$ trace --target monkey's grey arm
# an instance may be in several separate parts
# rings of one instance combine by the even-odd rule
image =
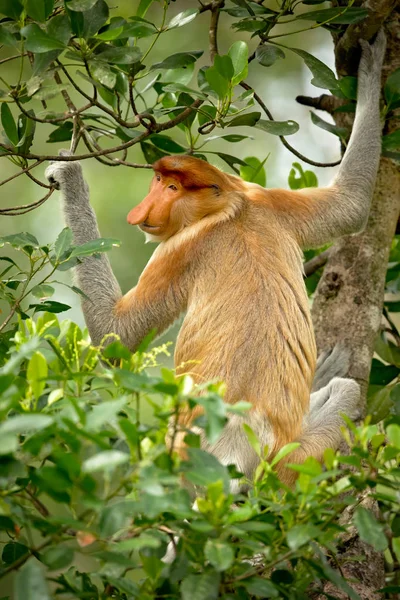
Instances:
[[[313,247],[322,245],[337,237],[359,231],[366,225],[378,168],[381,149],[381,127],[379,105],[381,86],[381,73],[386,45],[385,35],[381,29],[373,45],[361,40],[362,52],[358,74],[358,86],[356,116],[349,143],[338,173],[330,187],[323,189],[305,189],[295,193],[294,201],[293,224],[296,228],[302,247]]]
[[[75,270],[78,286],[90,300],[83,299],[82,304],[85,320],[94,344],[99,344],[104,335],[115,331],[115,325],[113,317],[113,310],[116,303],[121,296],[121,291],[112,271],[108,258],[105,254],[101,254],[97,257],[85,257]],[[89,202],[89,188],[83,177],[81,166],[76,162],[54,162],[47,168],[46,175],[50,182],[55,183],[62,193],[63,197],[63,207],[66,224],[73,231],[73,241],[74,245],[80,245],[100,237],[95,214]]]
[[[85,319],[93,344],[98,345],[107,334],[116,333],[131,350],[135,350],[144,337],[154,328],[160,332],[172,323],[179,314],[184,299],[171,287],[148,289],[145,273],[152,267],[147,267],[137,287],[123,297],[106,255],[102,253],[99,258],[91,257],[84,258],[75,270],[78,286],[89,299],[81,299]],[[89,202],[89,189],[83,177],[81,165],[77,162],[54,162],[46,170],[46,177],[61,190],[63,198],[63,207],[67,226],[72,229],[75,245],[80,245],[100,237],[95,214]]]

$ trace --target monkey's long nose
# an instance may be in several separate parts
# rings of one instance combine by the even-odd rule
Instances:
[[[150,212],[151,206],[151,202],[145,198],[140,204],[132,209],[127,216],[127,220],[129,224],[134,225],[138,225],[145,222]]]

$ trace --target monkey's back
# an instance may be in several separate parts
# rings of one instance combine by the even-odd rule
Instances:
[[[190,372],[198,383],[216,379],[227,383],[225,401],[232,403],[242,400],[251,402],[255,410],[266,413],[278,439],[283,443],[299,434],[304,413],[307,409],[316,360],[316,350],[307,296],[302,275],[302,254],[296,242],[279,222],[273,212],[264,207],[248,205],[244,211],[232,221],[219,224],[206,234],[199,250],[202,258],[197,263],[200,270],[189,293],[187,312],[177,341],[175,363],[180,372]]]

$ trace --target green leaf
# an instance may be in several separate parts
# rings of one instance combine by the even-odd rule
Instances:
[[[95,35],[103,25],[107,22],[109,15],[109,9],[107,3],[103,0],[98,0],[89,10],[85,10],[85,12],[81,12],[70,10],[68,2],[66,6],[73,33],[79,37],[87,39]],[[77,0],[78,5],[79,0]]]
[[[245,181],[250,182],[256,183],[264,188],[266,185],[266,174],[264,166],[266,159],[262,162],[256,157],[245,157],[246,166],[240,166],[240,175]]]
[[[284,136],[291,135],[295,133],[300,129],[298,123],[292,120],[284,121],[268,121],[261,118],[255,125],[257,128],[267,132],[273,135]]]
[[[0,447],[0,455],[4,455],[11,454],[17,450],[19,446],[19,440],[16,435],[12,434],[6,434],[2,435]]]
[[[115,421],[119,412],[127,405],[127,397],[122,397],[114,400],[106,401],[94,406],[92,410],[87,415],[86,424],[87,430],[98,431],[107,423],[109,425]]]
[[[217,95],[220,99],[224,99],[228,95],[230,88],[230,82],[223,76],[219,72],[215,66],[208,68],[205,72],[205,77],[208,83],[211,88]]]
[[[243,423],[243,428],[246,435],[248,441],[250,445],[253,449],[257,456],[261,456],[261,452],[262,450],[261,446],[260,441],[257,436],[252,429],[247,423]]]
[[[194,20],[199,12],[199,10],[195,8],[191,8],[184,11],[178,14],[174,17],[171,20],[167,25],[165,29],[167,31],[175,28],[183,26],[189,23]]]
[[[96,79],[103,85],[111,89],[115,87],[117,80],[117,73],[113,71],[110,67],[107,62],[102,61],[98,60],[94,61],[89,61],[89,67],[92,75]]]
[[[29,307],[31,309],[33,308],[35,313],[40,312],[44,312],[59,313],[64,312],[70,309],[70,306],[63,303],[58,302],[49,300],[45,300],[39,304],[30,304]]]
[[[132,22],[128,23],[124,25],[122,33],[121,32],[118,39],[123,39],[132,37],[137,38],[142,38],[147,37],[153,35],[157,33],[157,29],[152,23],[131,17]]]
[[[108,238],[100,238],[93,240],[79,246],[75,246],[69,258],[78,257],[89,256],[95,254],[108,251],[115,247],[121,246],[119,240]]]
[[[122,33],[124,31],[124,27],[123,26],[111,29],[107,29],[104,31],[95,35],[96,39],[99,39],[103,41],[111,41],[118,38]],[[129,37],[129,35],[126,36]]]
[[[393,405],[393,400],[391,392],[392,392],[393,388],[374,385],[370,385],[368,391],[367,408],[367,412],[371,417],[371,423],[378,423],[387,417]]]
[[[51,132],[47,140],[48,143],[55,143],[63,141],[67,141],[71,140],[73,133],[73,123],[69,121],[65,121],[60,127],[58,127]]]
[[[41,430],[51,425],[54,420],[50,415],[32,413],[28,414],[23,414],[11,417],[0,425],[0,435],[12,433],[22,434],[28,432]]]
[[[140,61],[142,54],[141,50],[137,47],[131,47],[126,46],[122,47],[111,47],[103,51],[96,55],[96,58],[114,64],[132,64]]]
[[[51,571],[61,569],[68,567],[71,563],[74,557],[74,553],[73,549],[64,544],[54,547],[50,548],[41,554],[41,560]]]
[[[288,181],[289,185],[292,190],[296,190],[305,188],[310,187],[318,187],[318,181],[317,176],[313,172],[308,170],[304,171],[300,163],[294,162],[291,169],[288,177]],[[296,170],[298,171],[300,177],[296,177]]]
[[[48,369],[47,362],[44,356],[39,352],[35,352],[30,360],[28,364],[27,371],[27,379],[32,389],[32,391],[36,399],[39,399],[46,385],[46,378],[48,373]]]
[[[220,464],[216,457],[202,450],[195,448],[188,448],[189,464],[186,474],[187,479],[196,485],[207,485],[222,480],[224,484],[224,489],[229,489],[229,483],[230,481],[226,467]]]
[[[26,0],[26,10],[28,15],[34,20],[42,22],[45,22],[48,17],[52,13],[54,5],[54,0]]]
[[[220,577],[217,572],[210,572],[198,575],[190,575],[184,578],[181,584],[181,600],[217,600],[219,596]]]
[[[54,248],[55,254],[55,260],[58,261],[62,256],[66,252],[71,248],[73,237],[72,231],[69,227],[65,227],[60,233],[56,239]]]
[[[1,108],[1,122],[5,133],[8,139],[13,146],[17,146],[19,141],[17,129],[17,126],[10,109],[7,103],[2,103]]]
[[[240,165],[245,166],[246,164],[243,160],[228,154],[220,152],[212,152],[218,156],[231,167],[234,171],[236,173],[239,175],[239,171],[236,167],[235,165]]]
[[[137,12],[137,16],[143,18],[145,15],[147,11],[150,6],[155,0],[140,0],[139,6]]]
[[[82,465],[82,471],[88,473],[96,472],[103,470],[112,470],[124,463],[128,462],[130,458],[129,454],[116,450],[106,450],[99,453],[84,461]]]
[[[234,74],[233,64],[231,58],[227,55],[221,56],[217,54],[214,59],[214,66],[218,73],[225,79],[230,82]]]
[[[390,444],[399,449],[400,449],[400,426],[396,424],[389,424],[386,429],[387,438],[388,438]]]
[[[31,23],[21,29],[21,34],[26,38],[25,49],[35,53],[44,53],[52,50],[63,49],[65,48],[65,44],[57,39],[51,37],[35,23]]]
[[[36,124],[33,118],[29,118],[24,114],[19,115],[17,124],[19,141],[17,145],[18,149],[18,152],[23,154],[28,152],[33,142]],[[31,109],[27,112],[31,117],[35,117],[34,111]]]
[[[15,577],[14,600],[52,600],[48,589],[47,584],[42,568],[37,560],[31,557],[17,573]]]
[[[33,287],[31,291],[32,295],[39,299],[52,297],[51,296],[54,294],[55,290],[53,287],[47,284],[41,284]]]
[[[330,123],[325,121],[314,112],[310,111],[311,121],[317,126],[337,136],[344,141],[349,138],[350,132],[346,128],[342,128]]]
[[[166,69],[179,68],[184,67],[197,61],[202,55],[205,51],[193,51],[189,52],[182,52],[171,55],[161,62],[155,64],[151,66],[151,70],[158,69]]]
[[[287,444],[279,450],[271,462],[271,466],[277,465],[276,464],[300,446],[300,443],[296,442],[292,442],[292,443]]]
[[[150,141],[158,148],[168,153],[174,154],[181,153],[186,151],[186,149],[175,141],[170,137],[166,135],[160,134],[154,134],[150,137]]]
[[[388,108],[393,109],[400,107],[400,67],[393,72],[389,76],[385,84],[384,89],[384,93]]]
[[[18,20],[23,10],[23,6],[19,0],[0,0],[0,13],[15,20]]]
[[[7,46],[16,46],[17,42],[14,36],[9,32],[7,28],[2,25],[0,25],[0,44]]]
[[[279,59],[285,58],[285,54],[283,50],[279,47],[271,44],[263,44],[258,46],[256,50],[256,60],[262,65],[267,67],[271,66]]]
[[[393,365],[386,365],[377,359],[373,358],[372,363],[369,385],[381,385],[385,386],[391,382],[394,378],[398,376],[400,372],[399,368]]]
[[[357,100],[357,78],[350,76],[346,76],[339,79],[338,83],[340,90],[346,98],[353,100]]]
[[[400,150],[400,129],[397,129],[391,133],[386,135],[382,137],[382,148],[387,151]]]
[[[302,546],[309,543],[309,541],[315,538],[320,532],[319,528],[311,524],[305,524],[303,525],[296,525],[289,530],[287,534],[287,541],[288,545],[291,550],[297,550]]]
[[[22,544],[15,542],[11,542],[6,544],[3,548],[2,555],[2,559],[4,563],[8,565],[11,564],[23,556],[29,554],[29,548]]]
[[[302,13],[296,15],[296,19],[311,20],[320,23],[327,21],[331,24],[351,24],[356,23],[364,19],[369,14],[367,9],[359,7],[347,7],[343,8],[340,7],[336,8],[330,8],[321,10]]]
[[[332,70],[320,60],[302,49],[288,48],[301,57],[313,75],[311,82],[314,86],[325,89],[334,90],[338,88],[338,82]]]
[[[237,41],[229,48],[228,55],[231,59],[234,71],[234,74],[232,80],[232,85],[235,86],[247,77],[248,69],[248,49],[247,44],[243,41]]]
[[[217,571],[224,571],[230,568],[234,560],[234,552],[232,546],[226,542],[221,542],[223,541],[209,539],[206,543],[204,550],[205,556],[206,558]]]
[[[256,123],[260,120],[261,112],[251,112],[249,113],[242,114],[235,117],[227,124],[229,127],[236,126],[248,126],[252,127],[256,125]]]
[[[48,35],[52,38],[61,41],[66,47],[72,34],[68,17],[62,14],[61,15],[57,15],[49,20],[46,27]]]
[[[260,577],[251,577],[243,581],[243,585],[250,594],[263,599],[270,598],[278,598],[280,595],[278,590],[270,580],[264,579]]]
[[[67,2],[68,9],[73,10],[71,11],[85,12],[93,8],[97,2],[97,0],[72,0]]]
[[[354,513],[353,521],[361,539],[365,542],[371,545],[378,551],[384,551],[388,546],[388,541],[385,535],[383,525],[380,524],[370,510],[368,510],[361,506],[359,506]]]

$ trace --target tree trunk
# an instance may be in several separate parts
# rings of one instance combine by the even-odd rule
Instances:
[[[382,157],[369,219],[365,232],[339,240],[333,247],[316,292],[312,311],[317,343],[319,351],[332,347],[340,341],[353,350],[349,375],[361,383],[362,401],[364,406],[375,340],[380,328],[386,272],[391,243],[395,232],[400,210],[400,166],[389,159]],[[400,67],[400,4],[391,0],[371,0],[365,4],[371,13],[363,23],[350,26],[342,37],[334,39],[337,72],[341,75],[354,74],[354,59],[358,52],[358,38],[363,37],[369,39],[379,28],[384,20],[388,44],[384,70],[384,81],[391,72]],[[354,532],[344,536],[338,557],[344,577],[356,582],[353,586],[363,600],[379,600],[382,596],[376,591],[385,585],[384,561],[382,555],[360,540]],[[327,584],[324,590],[338,598],[348,598],[342,592],[332,589],[332,584]],[[386,123],[385,133],[395,130],[399,124],[393,117]],[[334,117],[338,125],[343,125],[349,117],[344,113],[337,113]],[[365,559],[362,563],[354,557],[363,555]],[[347,515],[347,524],[351,519],[351,515]]]

